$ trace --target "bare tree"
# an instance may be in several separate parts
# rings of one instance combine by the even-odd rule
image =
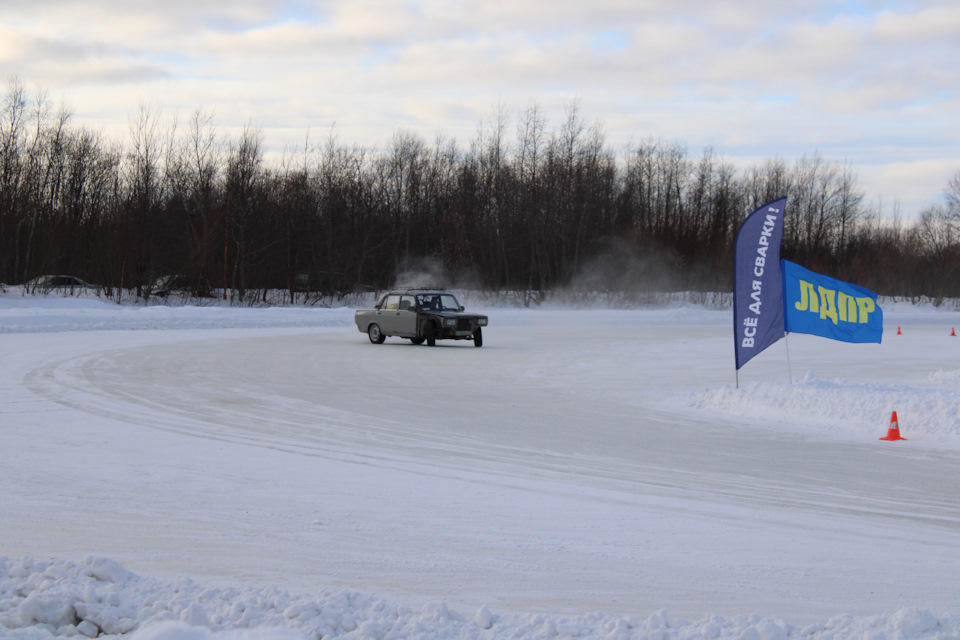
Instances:
[[[131,148],[126,157],[125,167],[125,180],[127,187],[127,200],[125,208],[127,239],[124,246],[127,253],[123,261],[120,286],[135,285],[138,298],[146,294],[144,287],[154,275],[154,239],[161,202],[161,191],[162,173],[161,160],[164,156],[163,141],[160,129],[159,115],[146,105],[141,104],[137,117],[130,122]]]
[[[944,194],[946,202],[947,212],[948,217],[957,224],[960,225],[960,170],[951,177]]]
[[[863,209],[862,205],[864,197],[863,192],[857,188],[855,175],[849,162],[845,162],[840,169],[837,206],[839,219],[839,228],[836,253],[838,265],[843,263],[846,257],[849,234],[863,214]]]
[[[239,300],[243,301],[247,286],[247,263],[251,256],[248,243],[263,178],[262,131],[250,125],[246,125],[239,136],[231,145],[226,172],[226,190],[224,252],[225,281],[227,269],[231,269],[229,278],[230,288],[238,292]],[[231,245],[233,250],[232,265],[229,265]]]

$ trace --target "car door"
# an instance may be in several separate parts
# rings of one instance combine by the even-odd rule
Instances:
[[[407,337],[415,337],[417,333],[417,319],[418,315],[416,305],[416,298],[412,295],[401,295],[398,310],[396,316],[396,335]]]
[[[400,298],[400,294],[389,294],[386,298],[381,306],[376,312],[377,322],[380,326],[382,333],[389,335],[397,335],[398,318]]]

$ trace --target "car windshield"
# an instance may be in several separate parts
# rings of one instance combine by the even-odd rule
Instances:
[[[421,309],[436,311],[460,311],[461,307],[455,297],[450,294],[421,294],[417,296],[418,304]]]

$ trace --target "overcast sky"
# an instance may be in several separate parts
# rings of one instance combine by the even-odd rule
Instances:
[[[44,89],[52,102],[65,102],[74,113],[74,123],[88,125],[125,144],[141,104],[183,122],[197,109],[213,114],[218,131],[231,136],[246,124],[262,130],[266,146],[277,149],[325,139],[332,129],[345,145],[385,145],[398,130],[415,132],[431,143],[441,133],[464,148],[500,105],[512,119],[507,133],[512,141],[518,116],[535,102],[546,115],[548,130],[558,127],[575,101],[588,123],[600,122],[610,148],[619,151],[650,136],[684,144],[693,158],[707,147],[738,166],[751,166],[776,156],[791,163],[805,154],[850,163],[871,204],[881,200],[888,214],[898,200],[905,218],[940,200],[943,190],[960,165],[960,4],[956,0],[901,2],[868,0],[843,2],[759,0],[496,0],[346,1],[251,0],[0,0],[0,73],[17,78],[29,90]]]

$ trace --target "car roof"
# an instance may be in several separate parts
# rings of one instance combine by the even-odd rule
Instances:
[[[427,293],[449,293],[444,288],[430,287],[417,287],[413,288],[401,288],[393,289],[388,292],[390,294],[404,294]]]

